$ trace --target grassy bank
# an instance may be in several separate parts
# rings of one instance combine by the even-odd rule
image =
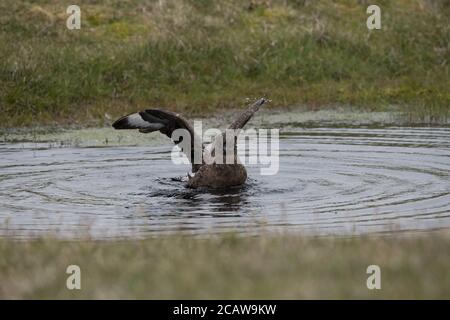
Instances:
[[[66,7],[72,3],[55,0],[2,0],[0,4],[0,122],[2,127],[93,121],[103,125],[106,113],[115,116],[149,106],[161,106],[188,113],[242,106],[246,97],[267,96],[273,100],[272,107],[303,105],[312,110],[329,105],[351,105],[366,110],[388,110],[394,105],[409,113],[430,121],[448,117],[450,102],[449,52],[450,27],[448,21],[450,6],[445,0],[391,1],[378,1],[382,11],[382,30],[369,31],[366,26],[368,1],[285,0],[223,1],[202,0],[170,1],[124,1],[114,0],[98,1],[80,0],[82,24],[81,30],[67,30],[66,25]]]
[[[411,237],[382,237],[343,239],[320,238],[305,238],[289,235],[248,238],[229,236],[203,239],[173,236],[137,241],[96,242],[92,241],[68,242],[52,239],[23,242],[0,240],[0,298],[201,298],[205,299],[220,298],[284,298],[288,299],[315,298],[450,298],[450,275],[447,270],[450,263],[450,238],[446,234],[432,235],[428,234]],[[65,286],[67,277],[65,270],[71,263],[81,267],[81,290],[68,291]],[[366,286],[366,268],[373,263],[381,267],[381,290],[368,290]]]

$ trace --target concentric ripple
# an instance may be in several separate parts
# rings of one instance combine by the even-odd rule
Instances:
[[[52,147],[43,143],[0,144],[0,234],[18,237],[32,237],[52,233],[62,237],[75,237],[88,235],[97,238],[120,237],[138,238],[162,233],[181,232],[200,234],[232,231],[248,234],[294,230],[301,233],[314,234],[358,234],[378,232],[419,231],[450,227],[450,127],[299,127],[291,125],[280,133],[280,172],[273,176],[261,176],[258,164],[248,167],[250,179],[245,186],[228,190],[205,191],[187,189],[175,178],[185,175],[190,167],[171,164],[170,155],[171,145],[144,146],[78,147]]]

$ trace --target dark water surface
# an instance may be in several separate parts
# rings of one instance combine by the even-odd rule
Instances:
[[[230,231],[251,234],[270,231],[280,232],[291,231],[307,234],[360,234],[378,232],[423,231],[450,227],[450,127],[382,127],[321,125],[306,127],[290,125],[280,132],[280,172],[273,176],[262,176],[258,165],[249,166],[249,182],[243,187],[225,191],[190,190],[171,178],[185,175],[190,167],[183,165],[173,165],[170,156],[172,145],[167,141],[134,146],[101,145],[88,147],[58,146],[48,143],[0,143],[0,235],[26,238],[52,233],[62,237],[76,237],[88,234],[96,238],[125,237],[137,238],[180,231],[196,234],[215,233]],[[147,135],[146,139],[152,140],[155,135]]]

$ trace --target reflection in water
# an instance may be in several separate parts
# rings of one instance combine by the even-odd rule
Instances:
[[[0,234],[21,237],[37,236],[51,232],[64,237],[75,237],[86,232],[96,238],[119,237],[137,238],[157,234],[183,231],[196,234],[216,233],[230,230],[246,234],[253,234],[263,231],[295,231],[312,234],[353,234],[446,228],[450,227],[450,127],[346,127],[328,126],[302,127],[292,124],[285,124],[280,136],[280,172],[274,176],[261,176],[258,165],[248,166],[249,180],[245,186],[226,190],[193,190],[185,188],[175,177],[185,176],[190,166],[175,166],[170,160],[171,145],[125,146],[104,146],[100,148],[62,147],[55,148],[43,143],[0,143]]]
[[[163,178],[157,180],[160,184],[149,188],[149,192],[144,194],[150,198],[163,197],[167,197],[169,202],[177,199],[182,201],[181,205],[185,215],[194,214],[192,215],[204,214],[198,210],[206,205],[214,209],[209,215],[218,217],[225,213],[223,216],[233,216],[233,212],[238,214],[234,216],[240,216],[239,212],[242,210],[242,206],[245,202],[247,192],[253,185],[251,178],[247,181],[246,185],[242,186],[224,189],[195,189],[185,188],[179,179],[171,179]],[[170,189],[160,189],[162,185],[168,186]],[[172,215],[169,211],[166,215],[171,216]],[[151,205],[148,209],[151,210]]]

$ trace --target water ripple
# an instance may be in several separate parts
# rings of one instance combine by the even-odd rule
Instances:
[[[123,237],[138,238],[160,233],[183,232],[198,234],[232,231],[253,234],[260,232],[292,230],[312,234],[354,234],[411,230],[431,230],[450,227],[450,128],[444,127],[303,127],[292,124],[280,134],[280,172],[274,176],[261,176],[257,165],[248,166],[250,180],[244,186],[227,190],[193,190],[185,188],[181,182],[174,178],[185,176],[189,170],[188,166],[174,166],[170,160],[171,145],[90,147],[52,147],[44,143],[0,143],[0,234],[27,237],[51,233],[64,237],[75,237],[86,233],[96,238]]]

